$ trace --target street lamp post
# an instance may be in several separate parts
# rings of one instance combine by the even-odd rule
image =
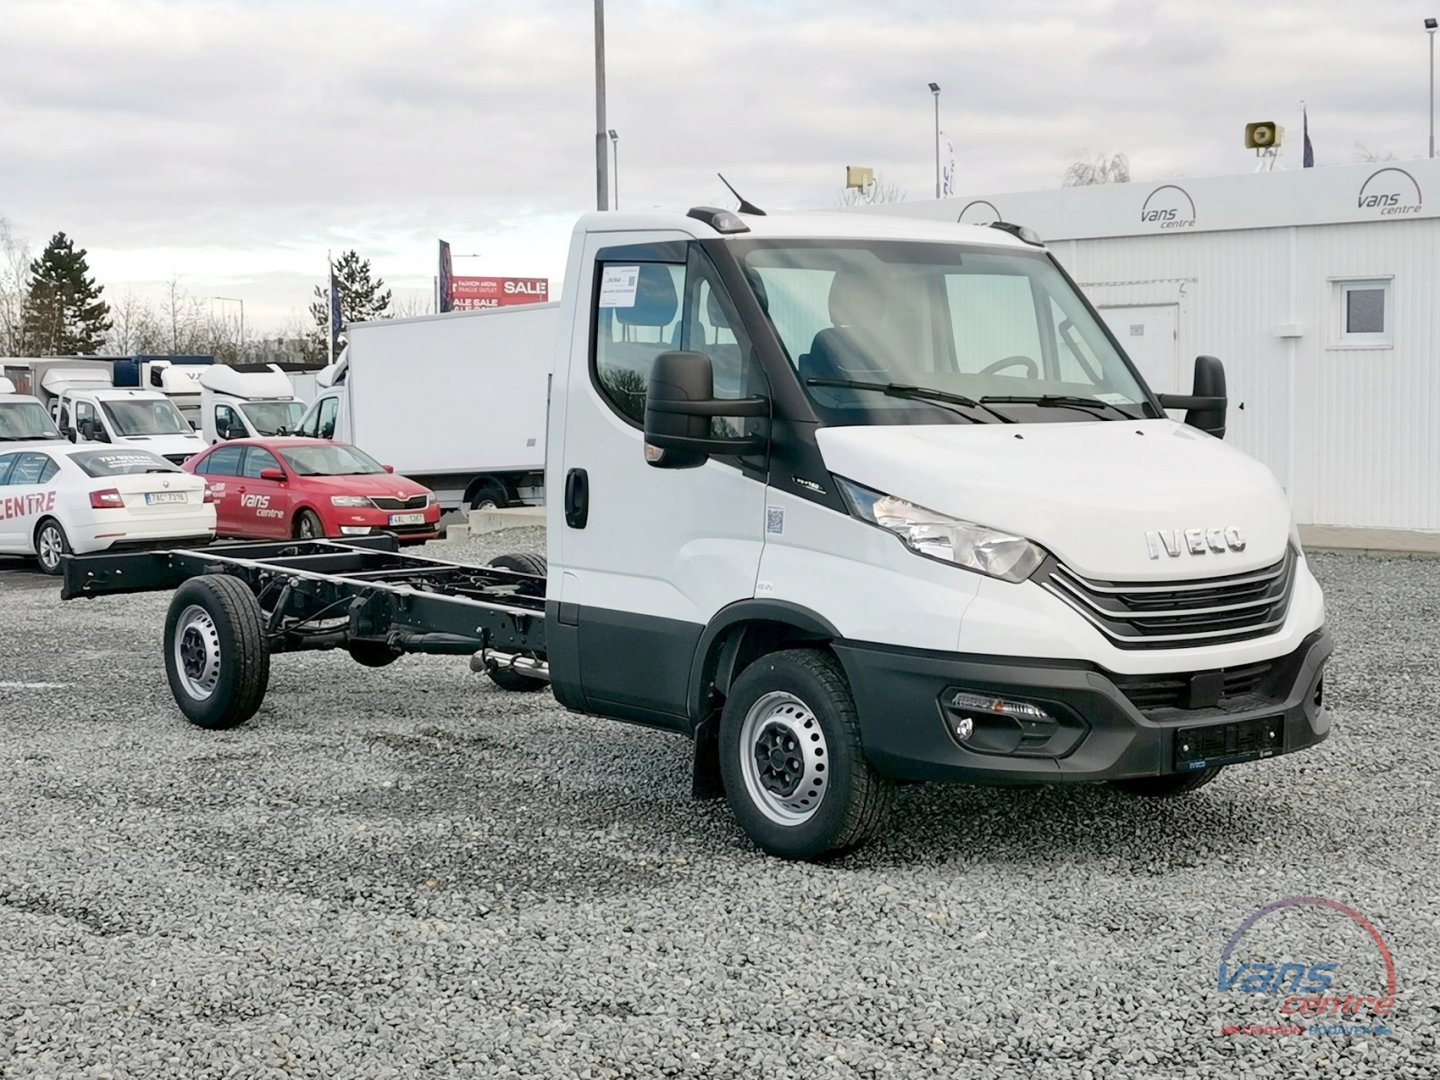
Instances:
[[[939,110],[940,85],[932,81],[928,85],[934,99],[935,122],[934,127],[935,182],[935,195],[938,200],[942,194],[941,179],[941,170],[939,140],[940,131]]]
[[[609,209],[608,179],[606,165],[605,143],[607,130],[606,117],[605,53],[604,38],[604,0],[595,0],[594,11],[595,80],[596,86],[596,131],[595,140],[597,179],[597,210]]]
[[[218,296],[211,298],[213,299],[228,302],[233,302],[239,304],[239,351],[243,352],[245,341],[244,318],[244,302],[242,298],[237,298]]]
[[[1429,40],[1429,157],[1435,158],[1435,36],[1437,28],[1440,24],[1436,18],[1424,18],[1424,24]]]
[[[618,132],[613,128],[608,130],[608,136],[611,141],[613,158],[612,181],[614,209],[618,211],[619,207],[618,150]]]

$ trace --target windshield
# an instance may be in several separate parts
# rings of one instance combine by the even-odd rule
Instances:
[[[239,406],[256,432],[261,435],[268,436],[288,434],[294,432],[305,412],[306,406],[297,400],[286,402],[259,402],[243,403]]]
[[[986,250],[930,241],[822,241],[744,245],[741,258],[771,323],[806,392],[828,424],[879,424],[1065,420],[1090,421],[1143,416],[1148,394],[1074,288],[1043,252]],[[986,410],[959,409],[928,391],[994,404]]]
[[[53,439],[61,439],[60,434],[41,405],[32,401],[6,402],[0,401],[0,441],[15,441]]]
[[[176,434],[188,434],[194,430],[170,401],[165,399],[131,399],[114,401],[101,401],[101,406],[116,434],[122,437]]]
[[[98,450],[74,452],[69,455],[76,464],[91,477],[103,477],[160,472],[180,472],[177,467],[163,458],[148,451],[136,449],[119,450]]]
[[[287,448],[279,451],[280,455],[297,474],[304,476],[328,476],[384,473],[384,468],[367,455],[350,446],[337,444]]]

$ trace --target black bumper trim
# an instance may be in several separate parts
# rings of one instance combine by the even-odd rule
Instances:
[[[866,754],[879,771],[896,779],[1016,783],[1096,781],[1160,775],[1175,771],[1177,731],[1274,717],[1284,723],[1283,754],[1323,742],[1330,732],[1330,716],[1315,699],[1323,668],[1334,646],[1324,627],[1306,637],[1292,653],[1272,661],[1274,675],[1267,680],[1266,693],[1216,709],[1166,710],[1163,718],[1137,710],[1107,671],[1085,662],[985,656],[903,649],[845,640],[833,643],[855,694]],[[951,735],[941,703],[941,694],[957,688],[1045,705],[1080,718],[1089,730],[1060,757],[975,752],[960,745]]]

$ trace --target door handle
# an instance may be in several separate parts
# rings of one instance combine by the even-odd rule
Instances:
[[[588,487],[588,474],[584,468],[572,468],[567,472],[564,489],[564,503],[565,519],[568,526],[577,529],[584,529],[588,519],[589,494]]]

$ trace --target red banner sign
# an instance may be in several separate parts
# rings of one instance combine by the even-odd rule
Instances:
[[[450,278],[451,294],[451,310],[472,310],[548,302],[548,279],[533,278],[454,276]]]

